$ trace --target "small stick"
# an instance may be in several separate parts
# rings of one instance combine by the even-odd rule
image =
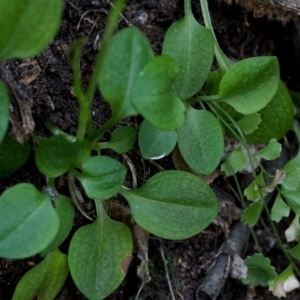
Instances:
[[[160,251],[164,265],[167,279],[168,284],[172,299],[172,300],[176,300],[174,293],[173,294],[173,289],[169,274],[168,269],[167,262],[165,258],[164,251],[162,243],[162,240],[161,242]]]

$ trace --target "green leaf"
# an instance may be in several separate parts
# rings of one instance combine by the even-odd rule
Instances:
[[[247,161],[242,149],[242,146],[240,145],[235,149],[233,150],[227,158],[225,162],[221,165],[221,170],[225,172],[226,176],[230,176],[233,175],[238,172],[243,170],[245,168]]]
[[[172,24],[165,37],[163,45],[163,53],[172,57],[178,65],[180,70],[178,76],[175,81],[172,88],[175,94],[183,100],[185,100],[191,97],[199,91],[207,78],[211,67],[214,55],[214,39],[211,31],[197,22],[190,11],[183,19]]]
[[[205,83],[205,85],[203,89],[204,94],[209,95],[215,95],[219,94],[219,88],[220,82],[222,78],[222,73],[221,73],[218,71],[214,71],[210,72],[208,77]]]
[[[261,120],[261,118],[259,114],[258,113],[254,113],[254,114],[247,115],[242,117],[237,123],[237,124],[242,131],[246,134],[249,134],[258,129],[258,125],[260,124]]]
[[[272,220],[278,222],[284,217],[288,217],[290,212],[290,208],[283,200],[280,195],[281,194],[278,194],[273,205],[271,212],[271,216]]]
[[[131,96],[134,85],[140,73],[148,61],[154,57],[154,54],[148,41],[142,33],[136,27],[130,27],[120,31],[111,39],[100,71],[98,80],[100,91],[107,102],[112,106],[114,115],[121,119],[138,114],[138,113],[131,103]]]
[[[198,173],[207,175],[212,173],[216,168],[220,162],[224,149],[224,142],[222,129],[218,121],[210,112],[203,110],[196,110],[190,106],[187,111],[186,122],[178,130],[178,144],[181,154],[188,166]]]
[[[126,168],[119,162],[109,157],[101,156],[96,156],[90,158],[82,164],[82,174],[74,174],[80,181],[83,186],[86,193],[89,198],[98,200],[102,200],[107,199],[113,196],[118,192],[122,185],[125,179],[126,172]]]
[[[56,249],[51,253],[46,256],[43,261],[38,264],[30,270],[22,277],[17,286],[13,296],[12,300],[37,299],[44,300],[53,300],[57,295],[61,289],[66,279],[69,272],[67,256]]]
[[[111,138],[109,142],[101,143],[99,144],[102,150],[103,149],[109,148],[120,154],[122,154],[128,152],[133,146],[135,142],[136,138],[136,129],[132,127],[128,126],[122,126],[115,129],[111,136]]]
[[[0,257],[11,259],[18,259],[32,256],[40,252],[47,247],[57,234],[59,226],[59,219],[54,209],[51,204],[50,198],[48,194],[38,191],[32,184],[22,183],[14,186],[4,191],[0,198]]]
[[[26,58],[34,56],[40,52],[51,42],[59,27],[62,13],[63,4],[61,0],[20,0],[16,1],[2,0],[0,2],[0,26],[1,30],[0,45],[0,62],[6,60],[13,58]]]
[[[72,143],[62,135],[58,135],[50,138],[46,140],[41,144],[36,153],[36,164],[40,172],[46,176],[50,178],[54,178],[64,173],[73,167],[80,167],[83,162],[89,158],[90,152],[90,143],[86,140],[81,141]]]
[[[269,143],[264,148],[255,154],[257,156],[262,158],[266,160],[273,160],[279,157],[282,150],[282,148],[281,144],[276,141],[276,139],[273,139],[269,141]]]
[[[293,191],[296,191],[300,189],[300,168],[298,167],[293,167],[295,168],[286,171],[286,177],[282,183],[282,185],[285,189]]]
[[[245,209],[243,213],[241,218],[243,222],[249,226],[249,227],[253,227],[258,221],[261,214],[262,209],[263,205],[261,201],[259,201],[252,203],[250,206]]]
[[[288,206],[298,215],[300,215],[300,204],[299,200],[300,196],[300,191],[291,191],[284,189],[282,191],[282,195],[286,201]]]
[[[0,180],[4,179],[15,173],[19,168],[21,168],[28,158],[30,153],[30,147],[28,142],[24,141],[23,145],[19,143],[11,137],[7,135],[4,139],[0,145]]]
[[[247,188],[244,190],[244,194],[247,198],[249,200],[255,200],[265,196],[267,193],[262,189],[260,189],[266,186],[266,184],[264,178],[263,172],[260,172]]]
[[[134,220],[144,229],[157,236],[168,239],[183,239],[188,238],[204,230],[212,221],[216,216],[218,212],[218,201],[212,189],[201,179],[191,174],[181,171],[164,171],[157,174],[148,180],[145,185],[135,190],[131,190],[121,189],[120,192],[126,199],[129,202]]]
[[[271,57],[255,57],[246,59],[234,64],[224,75],[220,83],[219,94],[223,101],[232,106],[237,111],[246,115],[255,113],[262,109],[271,101],[277,90],[279,82],[279,66],[277,58],[269,56]]]
[[[9,116],[9,98],[7,90],[3,82],[0,79],[0,144],[4,137],[8,126]],[[0,5],[1,7],[1,3]],[[1,11],[0,13],[1,15]]]
[[[280,195],[279,193],[276,197],[276,198],[271,211],[271,216],[272,220],[278,223],[283,217],[288,217],[290,213],[290,209],[288,205],[285,204]]]
[[[259,111],[262,121],[259,125],[257,130],[250,135],[246,135],[246,139],[248,143],[268,143],[270,140],[275,138],[277,140],[282,138],[287,132],[290,129],[294,116],[293,104],[291,98],[287,89],[284,84],[280,81],[275,95],[265,108]]]
[[[248,268],[248,276],[246,280],[246,282],[251,284],[253,286],[259,286],[259,285],[264,287],[268,286],[268,281],[276,277],[277,275],[275,268],[271,266],[270,261],[269,259],[265,257],[261,254],[255,254],[251,257],[247,257],[244,262]]]
[[[144,159],[159,159],[164,157],[171,153],[176,145],[177,139],[177,135],[176,131],[167,131],[161,130],[154,126],[146,120],[144,120],[140,127],[138,139],[140,151]]]
[[[300,260],[300,243],[297,244],[297,245],[290,249],[286,249],[285,251],[295,258],[295,259]]]
[[[174,130],[178,128],[183,124],[185,117],[185,107],[181,100],[171,91],[171,86],[180,70],[174,60],[168,56],[164,55],[156,57],[149,61],[140,74],[135,84],[132,97],[132,101],[138,112],[153,125],[163,130]]]
[[[84,226],[77,230],[72,239],[69,251],[69,266],[72,277],[77,287],[88,299],[93,300],[103,299],[115,290],[121,283],[126,275],[127,269],[131,259],[133,248],[132,236],[128,227],[124,224],[110,219],[105,213],[100,202],[97,203],[101,206],[97,210],[98,215],[96,221],[89,225]]]
[[[60,223],[59,225],[59,229],[55,237],[49,245],[39,254],[42,256],[46,256],[44,255],[48,254],[54,250],[61,245],[61,244],[66,238],[70,232],[72,228],[74,219],[75,212],[73,204],[70,198],[66,197],[62,195],[59,195],[55,200],[55,210],[58,215]]]
[[[284,165],[283,170],[285,171],[289,171],[295,168],[296,167],[300,168],[300,153],[299,149],[297,154],[294,158],[290,160]]]

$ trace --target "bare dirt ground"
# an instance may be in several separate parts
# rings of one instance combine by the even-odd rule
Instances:
[[[43,124],[42,119],[46,117],[54,124],[69,133],[75,133],[77,124],[78,106],[76,100],[71,91],[72,75],[66,59],[67,51],[74,40],[79,37],[89,37],[81,52],[82,81],[87,84],[105,24],[105,19],[110,8],[110,1],[82,0],[67,0],[60,30],[52,44],[36,58],[25,61],[14,60],[5,64],[16,83],[20,85],[33,101],[32,111],[35,124],[35,135],[50,136],[48,129]],[[288,22],[284,25],[280,22],[270,20],[266,17],[255,19],[252,13],[237,5],[214,1],[209,1],[213,25],[223,51],[234,61],[253,56],[268,55],[275,55],[279,58],[282,78],[291,89],[300,91],[300,64],[295,36],[297,33],[294,21]],[[224,232],[217,225],[211,225],[202,233],[190,239],[182,241],[168,241],[151,238],[149,245],[151,280],[143,289],[140,296],[142,300],[171,299],[169,285],[172,286],[176,299],[196,299],[196,291],[209,270],[219,248],[226,239]],[[169,26],[175,21],[183,17],[183,1],[171,0],[140,0],[129,0],[118,28],[134,25],[141,29],[148,38],[156,54],[160,54],[164,36]],[[40,260],[38,256],[24,260],[0,260],[0,300],[11,299],[16,285],[24,273]],[[177,167],[170,156],[158,162],[159,166],[146,161],[142,163],[141,158],[135,151],[129,151],[129,156],[137,170],[139,184],[141,184],[161,168],[169,170]],[[0,183],[0,191],[18,182],[31,182],[41,188],[45,183],[43,177],[39,174],[34,165],[33,153],[24,167],[15,175]],[[134,299],[141,282],[136,275],[136,268],[139,263],[138,259],[134,259],[124,282],[115,293],[106,298],[112,300]],[[264,254],[270,258],[279,272],[287,266],[287,262],[264,231],[261,223],[255,229],[264,250]],[[228,278],[218,300],[246,299],[248,288],[237,280]],[[94,126],[99,126],[107,120],[110,114],[110,109],[97,93],[93,104],[92,111]],[[76,288],[70,276],[57,299],[81,300],[86,299]],[[235,185],[230,181],[220,177],[213,184],[230,195],[235,199],[230,187]],[[275,299],[266,289],[256,288],[254,299]],[[241,256],[251,255],[256,251],[251,237]],[[202,23],[199,1],[193,1],[195,17]],[[72,232],[87,222],[78,213]],[[68,194],[65,179],[61,178],[58,190],[64,194]],[[67,253],[70,236],[60,249]],[[140,119],[127,121],[137,127]],[[288,299],[299,299],[296,293],[291,293]],[[293,152],[297,146],[291,143],[289,153]],[[290,140],[294,141],[292,133]]]

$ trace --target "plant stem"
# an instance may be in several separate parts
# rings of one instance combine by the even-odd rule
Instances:
[[[72,135],[70,135],[66,133],[59,128],[57,127],[53,124],[47,119],[43,119],[43,123],[53,135],[64,135],[69,141],[74,142],[76,141],[76,138]]]
[[[113,116],[103,124],[99,129],[95,131],[90,135],[88,137],[89,140],[92,141],[96,142],[100,140],[108,129],[109,129],[118,121],[115,116]]]
[[[218,95],[203,95],[198,97],[197,96],[197,101],[212,101],[221,99],[222,98]]]
[[[213,111],[216,116],[218,116],[222,123],[230,130],[237,140],[241,142],[242,145],[245,144],[245,148],[249,151],[247,151],[248,155],[249,155],[250,151],[247,144],[243,134],[240,129],[236,123],[227,112],[223,111],[223,112],[228,119],[235,124],[237,130],[241,136],[241,137],[235,132],[225,120],[221,117],[220,116],[214,108],[213,105],[214,105],[218,106],[218,110],[219,109],[221,108],[215,103],[213,101],[212,105],[209,105],[210,109]],[[236,186],[238,190],[238,194],[243,208],[247,207],[246,206],[241,188],[238,181],[236,174],[233,175]],[[249,228],[250,232],[252,236],[257,249],[262,254],[262,250],[259,244],[258,240],[254,231],[253,228]],[[252,161],[250,156],[249,156],[250,164],[251,162],[252,171],[253,173],[254,172],[254,178],[255,178],[255,173],[253,167]]]
[[[281,250],[285,255],[288,260],[299,277],[300,277],[300,271],[296,265],[293,260],[290,256],[286,251],[276,227],[271,217],[271,214],[267,205],[265,201],[263,201],[263,205],[268,217],[271,227],[276,238],[278,242],[278,244]]]
[[[184,9],[185,15],[187,15],[191,13],[191,0],[184,0]]]
[[[82,140],[84,137],[86,129],[89,123],[90,115],[90,106],[92,102],[97,85],[97,81],[105,55],[108,49],[108,44],[110,39],[113,34],[121,12],[124,6],[125,0],[116,0],[116,1],[108,16],[108,22],[103,36],[101,49],[97,55],[93,73],[92,73],[91,77],[85,97],[85,101],[80,105],[79,124],[78,127],[79,131],[77,135],[77,140]]]
[[[97,217],[99,215],[103,208],[102,203],[102,201],[100,201],[94,200],[96,208],[97,213]]]
[[[231,62],[221,49],[219,45],[216,37],[214,31],[211,21],[210,15],[209,12],[207,0],[200,0],[200,3],[203,17],[205,25],[208,29],[210,29],[214,37],[215,41],[215,45],[214,50],[217,61],[221,72],[224,73],[230,68],[233,63]]]

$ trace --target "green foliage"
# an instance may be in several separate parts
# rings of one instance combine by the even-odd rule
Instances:
[[[298,260],[300,260],[300,243],[297,244],[297,245],[290,249],[286,249],[285,251],[291,255],[293,257]]]
[[[276,93],[279,82],[279,65],[276,57],[256,57],[246,59],[235,64],[225,73],[220,83],[219,90],[219,94],[222,100],[233,107],[236,111],[246,115],[255,113],[264,108],[271,100]]]
[[[101,149],[105,149],[107,148],[111,149],[120,154],[122,154],[128,152],[133,146],[135,142],[136,138],[136,132],[135,128],[128,126],[122,126],[115,129],[112,134],[109,142],[100,143],[99,146],[100,144]]]
[[[284,190],[284,192],[282,195],[286,201],[286,202],[291,209],[297,214],[300,215],[300,205],[299,200],[300,192],[298,191],[292,191]]]
[[[61,0],[38,0],[20,0],[16,1],[2,0],[0,2],[0,26],[1,30],[0,43],[0,62],[13,58],[26,58],[34,56],[40,52],[51,42],[59,27],[62,11],[62,6],[63,4]]]
[[[14,293],[12,300],[34,299],[49,300],[55,299],[63,285],[69,272],[67,256],[56,249],[45,257],[42,262],[38,264],[25,274],[19,282]]]
[[[262,122],[258,125],[258,129],[251,133],[246,136],[247,142],[252,143],[267,143],[274,138],[278,140],[284,136],[290,128],[293,120],[294,115],[293,108],[293,104],[291,98],[287,89],[283,83],[279,81],[278,89],[277,89],[276,93],[269,103],[261,110],[259,112]]]
[[[55,178],[69,170],[74,167],[79,167],[84,161],[88,159],[90,152],[90,144],[87,140],[80,142],[78,141],[73,143],[66,138],[66,137],[62,135],[58,135],[50,138],[44,141],[40,146],[37,151],[36,156],[36,164],[41,173],[50,178]]]
[[[51,204],[50,198],[48,194],[38,191],[32,184],[22,183],[14,186],[4,191],[0,197],[0,218],[1,222],[0,233],[0,256],[6,258],[15,259],[28,257],[37,254],[47,247],[57,234],[59,227],[59,218]]]
[[[256,156],[260,157],[266,160],[273,160],[279,157],[282,149],[281,143],[280,145],[276,140],[277,139],[271,139],[267,145],[263,149],[256,153]]]
[[[163,130],[174,130],[178,128],[183,124],[185,117],[185,107],[180,98],[177,97],[171,90],[171,86],[179,72],[179,69],[176,63],[171,57],[164,55],[151,59],[140,73],[134,88],[132,99],[134,105],[142,116],[146,119],[153,125]]]
[[[149,60],[153,58],[154,54],[148,41],[138,29],[133,27],[129,27],[120,31],[110,41],[99,75],[98,81],[100,90],[103,96],[112,107],[114,112],[118,119],[122,119],[137,114],[138,112],[132,104],[132,96],[133,88],[138,77]]]
[[[215,195],[208,185],[203,181],[195,176],[185,172],[179,171],[165,171],[157,174],[148,180],[147,183],[140,188],[135,190],[128,190],[123,188],[120,192],[126,199],[129,203],[135,221],[144,229],[160,237],[168,239],[181,239],[188,238],[198,233],[206,228],[216,216],[218,212],[218,202]]]
[[[224,171],[227,176],[233,175],[238,172],[243,170],[247,162],[241,145],[240,144],[237,148],[232,151],[226,160],[221,166],[221,170]]]
[[[201,174],[210,174],[215,170],[219,163],[223,154],[224,145],[222,129],[219,123],[212,113],[204,110],[196,110],[189,106],[185,123],[178,130],[178,145],[181,153],[184,159],[191,169]]]
[[[70,232],[71,231],[74,220],[75,210],[73,205],[71,199],[62,195],[58,195],[58,196],[55,200],[55,210],[59,218],[59,229],[56,235],[50,244],[41,252],[40,253],[41,256],[45,256],[45,255],[50,253],[60,246],[62,243],[66,238]]]
[[[250,205],[250,206],[245,209],[242,215],[242,221],[246,224],[250,226],[248,227],[253,227],[258,221],[262,211],[263,205],[261,201],[258,201],[251,204]]]
[[[260,172],[247,188],[244,190],[244,194],[247,198],[249,200],[255,200],[261,198],[261,196],[265,196],[266,194],[266,193],[262,188],[266,186],[265,179],[264,181],[264,176],[263,172]]]
[[[290,216],[289,215],[290,211],[290,207],[284,202],[280,194],[278,194],[276,198],[273,206],[271,212],[271,217],[274,221],[278,222],[284,217]]]
[[[0,79],[0,145],[5,135],[7,129],[9,117],[9,99],[7,91],[5,86],[3,82]]]
[[[18,143],[15,139],[7,135],[4,139],[0,145],[0,180],[4,179],[15,173],[27,160],[30,153],[30,144],[26,141],[22,144]]]
[[[237,123],[237,124],[244,134],[249,134],[253,132],[258,129],[258,125],[261,123],[261,119],[260,114],[256,113],[254,113],[252,114],[243,116]]]
[[[277,274],[274,268],[270,264],[270,260],[262,255],[263,254],[255,254],[251,257],[247,257],[244,262],[248,268],[248,274],[247,278],[245,282],[249,283],[253,286],[268,286],[269,281],[277,276]]]
[[[173,92],[183,100],[190,98],[200,90],[206,79],[210,70],[212,64],[213,58],[214,41],[213,36],[210,30],[200,25],[195,19],[190,9],[183,19],[172,24],[165,36],[163,46],[163,54],[169,55],[175,60],[179,67],[179,73],[173,85]]]
[[[251,204],[241,202],[245,208],[241,219],[251,227],[257,223],[264,208],[270,218],[271,227],[278,237],[273,220],[278,222],[293,210],[299,223],[300,205],[300,153],[281,170],[277,170],[272,183],[264,178],[273,178],[260,164],[260,159],[273,160],[280,156],[281,145],[276,141],[283,137],[290,128],[293,118],[293,105],[288,91],[279,78],[279,67],[276,57],[249,58],[233,64],[222,52],[216,40],[209,22],[206,0],[200,0],[206,28],[196,21],[191,10],[191,1],[185,0],[185,17],[173,24],[167,32],[163,46],[163,55],[155,57],[148,40],[143,33],[133,26],[119,31],[113,36],[124,1],[116,0],[109,16],[101,44],[87,88],[82,84],[79,63],[83,39],[75,41],[68,56],[73,74],[73,88],[79,104],[78,129],[75,137],[56,129],[60,134],[44,140],[34,147],[36,166],[46,178],[45,193],[30,184],[21,183],[5,190],[0,197],[0,256],[8,259],[23,258],[38,254],[44,256],[44,260],[27,273],[18,284],[13,299],[54,299],[66,279],[69,264],[72,277],[79,290],[89,299],[103,299],[115,290],[125,277],[133,253],[133,235],[128,226],[128,217],[146,231],[159,237],[174,240],[188,238],[206,229],[218,214],[219,204],[213,190],[200,177],[181,171],[160,171],[138,188],[130,189],[124,186],[126,168],[121,162],[103,155],[103,149],[111,149],[122,155],[134,147],[137,133],[135,127],[119,126],[118,122],[128,117],[140,115],[144,118],[138,133],[138,143],[143,159],[160,159],[171,153],[177,143],[183,159],[193,172],[208,175],[214,172],[220,163],[224,152],[224,131],[241,143],[222,162],[221,169],[228,176],[236,176],[237,172],[252,171],[253,181],[243,192]],[[62,4],[60,0],[23,0],[11,3],[5,0],[0,3],[0,60],[30,57],[39,53],[53,38],[58,28]],[[9,114],[9,97],[4,83],[0,81],[0,147],[0,180],[12,174],[24,164],[30,152],[29,144],[19,145],[7,133]],[[247,284],[276,287],[276,273],[269,260],[259,253],[245,260],[248,270]],[[83,215],[87,216],[78,202],[84,199],[96,205],[96,220],[78,229],[71,240],[68,257],[57,250],[70,233],[74,220],[74,203]],[[112,115],[106,123],[93,131],[89,110],[97,84],[103,97],[112,106]],[[121,218],[127,225],[110,218],[110,205],[117,192],[125,197],[130,207],[125,218]],[[55,192],[56,178],[68,172],[69,190],[72,200]],[[276,189],[278,193],[270,214],[264,197]],[[285,255],[299,259],[299,245],[282,251]],[[246,142],[268,144],[261,150],[256,152]],[[220,69],[210,73],[214,51]],[[109,141],[100,141],[112,126],[116,126]],[[300,138],[300,127],[294,125],[296,135]],[[256,167],[260,167],[259,174],[255,175]]]
[[[146,120],[144,120],[140,127],[138,139],[140,151],[144,159],[158,159],[162,158],[171,153],[175,146],[177,141],[177,135],[176,131],[166,131],[159,129],[151,124]]]
[[[97,218],[92,224],[84,226],[77,230],[71,241],[69,252],[69,266],[72,277],[80,291],[89,299],[94,300],[99,299],[103,299],[116,289],[125,277],[128,265],[130,263],[133,247],[132,237],[129,229],[126,225],[116,221],[111,220],[106,214],[101,203],[97,205],[98,214]]]
[[[97,157],[92,157],[83,163],[82,168],[82,173],[75,175],[81,183],[85,191],[89,198],[97,200],[103,200],[113,196],[118,192],[125,178],[126,172],[126,168],[119,162],[111,158],[103,156],[95,156]]]

